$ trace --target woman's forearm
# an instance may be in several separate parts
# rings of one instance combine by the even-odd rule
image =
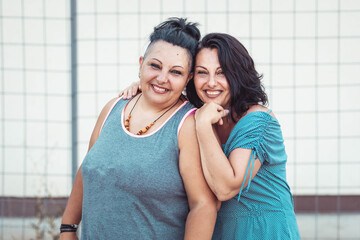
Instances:
[[[81,172],[81,167],[80,167],[77,173],[73,186],[72,191],[68,200],[68,202],[62,218],[62,224],[79,224],[81,220],[82,212],[83,189],[82,177]]]
[[[185,230],[185,235],[184,239],[188,240],[197,239],[201,240],[204,239],[211,239],[213,232],[216,220],[217,212],[216,205],[212,204],[198,204],[198,206],[194,206],[190,211],[187,218]]]
[[[206,124],[196,123],[196,127],[197,135],[200,149],[202,168],[203,166],[204,175],[210,188],[218,198],[220,201],[222,195],[226,194],[232,190],[232,185],[234,181],[235,177],[234,171],[229,161],[223,151],[218,141],[213,129],[212,125]]]

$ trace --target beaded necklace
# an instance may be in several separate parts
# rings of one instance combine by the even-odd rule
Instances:
[[[158,120],[170,110],[178,103],[179,99],[178,99],[175,104],[174,104],[163,113],[160,116],[147,126],[137,132],[136,135],[141,135],[147,132],[155,123]],[[143,94],[141,94],[136,101],[129,114],[124,124],[126,129],[129,131],[130,126],[130,122],[131,114],[135,107],[142,95]]]

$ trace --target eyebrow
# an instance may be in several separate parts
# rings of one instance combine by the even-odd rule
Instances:
[[[204,69],[207,70],[205,67],[201,66],[195,66],[195,68],[199,67]]]
[[[175,65],[171,67],[179,67],[184,69],[184,67],[179,65]],[[162,63],[159,59],[155,58],[151,58],[161,63],[162,65]]]

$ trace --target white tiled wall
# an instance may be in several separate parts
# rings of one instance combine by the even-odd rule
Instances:
[[[226,32],[238,38],[247,48],[255,60],[257,68],[264,76],[263,80],[270,100],[270,105],[282,125],[288,156],[288,180],[294,194],[360,194],[360,158],[356,151],[360,144],[360,109],[357,103],[357,97],[360,90],[360,0],[297,0],[293,1],[279,0],[235,0],[219,1],[211,0],[155,1],[139,0],[135,1],[119,0],[78,0],[77,10],[78,78],[78,156],[80,164],[87,151],[89,138],[97,117],[104,105],[122,89],[137,79],[138,59],[143,53],[147,44],[147,38],[155,25],[172,16],[186,17],[190,20],[198,22],[203,35],[209,32]],[[67,196],[71,188],[71,140],[70,55],[70,20],[69,1],[1,0],[0,61],[1,120],[0,133],[0,192],[6,196],[31,196],[51,193],[56,196]]]

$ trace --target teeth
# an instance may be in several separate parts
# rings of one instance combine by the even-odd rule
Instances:
[[[221,93],[221,91],[211,91],[207,90],[206,93],[209,95],[217,95]]]
[[[153,88],[157,91],[161,92],[165,92],[169,90],[166,89],[157,87],[158,86],[153,85]]]

